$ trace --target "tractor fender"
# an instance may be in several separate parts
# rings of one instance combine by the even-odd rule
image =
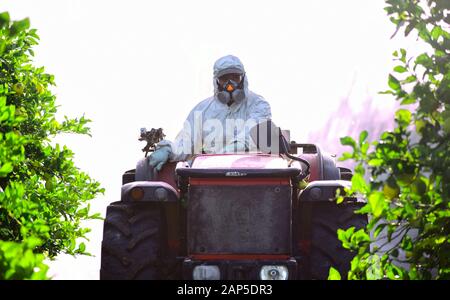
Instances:
[[[148,157],[146,157],[139,160],[136,165],[135,176],[135,180],[138,181],[149,181],[154,180],[154,172],[153,168],[149,165]]]
[[[340,174],[339,169],[336,165],[333,158],[329,155],[324,153],[321,156],[322,168],[322,172],[323,180],[339,180],[340,178]]]
[[[308,184],[304,190],[300,193],[299,200],[301,202],[336,202],[336,192],[339,188],[341,195],[345,195],[345,188],[351,188],[351,182],[346,180],[324,180],[322,181],[314,181]],[[345,197],[344,202],[349,200],[359,202],[365,202],[365,200],[359,197]]]
[[[121,201],[126,202],[174,202],[178,201],[179,197],[178,191],[169,184],[165,182],[159,181],[137,181],[133,182],[127,183],[122,186]],[[136,197],[137,194],[140,197]],[[135,195],[133,198],[133,194]]]

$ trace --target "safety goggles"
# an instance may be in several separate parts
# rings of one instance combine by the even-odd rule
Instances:
[[[228,82],[230,80],[235,82],[239,84],[242,80],[243,76],[242,74],[234,73],[229,73],[231,74],[226,74],[219,77],[218,80],[218,81],[221,86]]]

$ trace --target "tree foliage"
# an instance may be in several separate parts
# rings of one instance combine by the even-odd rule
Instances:
[[[0,279],[45,279],[48,267],[43,263],[44,258],[53,258],[60,252],[72,254],[85,254],[85,244],[79,242],[78,238],[84,238],[89,229],[81,227],[81,220],[99,218],[98,214],[90,215],[88,201],[103,191],[98,183],[76,167],[73,162],[74,153],[65,146],[53,145],[50,139],[60,133],[90,134],[86,124],[90,121],[84,117],[72,119],[68,118],[61,122],[56,119],[56,98],[49,88],[54,85],[54,76],[46,73],[43,67],[36,67],[32,65],[33,46],[37,45],[39,39],[35,29],[29,29],[29,20],[11,21],[8,12],[0,13]]]
[[[358,142],[350,137],[341,138],[341,144],[351,146],[353,151],[344,154],[341,160],[351,159],[358,163],[352,181],[352,188],[349,192],[362,194],[369,202],[359,212],[369,214],[369,223],[366,229],[355,232],[352,228],[345,231],[339,230],[338,235],[344,247],[358,252],[351,264],[351,270],[348,275],[348,279],[450,279],[450,81],[450,0],[388,0],[386,10],[392,22],[398,26],[395,34],[403,31],[406,36],[412,33],[417,34],[418,40],[428,45],[429,50],[415,57],[410,57],[405,49],[393,52],[394,59],[398,64],[388,76],[389,90],[383,93],[393,95],[401,105],[395,115],[396,126],[394,130],[383,132],[378,140],[370,143],[367,139],[367,131],[361,132]]]

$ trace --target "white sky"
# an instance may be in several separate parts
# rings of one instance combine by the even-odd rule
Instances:
[[[334,117],[350,124],[345,115],[336,116],[336,110],[344,98],[349,97],[353,113],[364,118],[365,99],[372,98],[374,105],[388,112],[392,110],[393,100],[376,92],[387,89],[387,75],[393,66],[391,53],[401,46],[411,49],[415,47],[415,40],[390,39],[394,29],[383,9],[384,1],[333,0],[311,1],[291,1],[233,0],[229,1],[193,0],[148,1],[2,0],[0,4],[0,11],[9,11],[13,20],[30,16],[32,28],[37,28],[42,41],[36,49],[36,65],[45,65],[46,71],[56,76],[59,114],[74,117],[84,114],[91,119],[92,138],[72,136],[59,137],[57,141],[67,144],[76,154],[76,164],[102,183],[107,193],[91,202],[93,209],[104,214],[108,203],[119,200],[122,172],[132,168],[142,155],[141,149],[144,145],[137,141],[140,127],[162,127],[170,140],[174,138],[190,110],[196,103],[212,94],[212,66],[215,60],[223,55],[232,54],[241,58],[248,74],[250,89],[266,98],[271,105],[274,121],[284,129],[290,129],[292,140],[307,142],[310,132],[327,132],[327,120]],[[97,257],[78,257],[62,256],[51,264],[51,273],[58,279],[98,279],[103,222],[95,221],[87,224],[93,228],[87,249]],[[343,129],[335,134],[346,135]]]

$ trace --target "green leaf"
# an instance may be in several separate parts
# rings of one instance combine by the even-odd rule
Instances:
[[[382,91],[378,93],[380,94],[386,94],[395,95],[395,93],[391,90],[385,90],[387,91]]]
[[[353,154],[348,152],[344,152],[340,158],[337,160],[342,161],[343,161],[353,158]]]
[[[393,75],[389,74],[389,78],[388,83],[389,87],[395,91],[398,92],[401,90],[401,86],[400,83]]]
[[[416,215],[416,211],[415,207],[411,204],[412,203],[406,202],[404,206],[404,209],[407,214],[411,216],[415,216]]]
[[[351,240],[352,244],[359,244],[362,242],[370,242],[370,238],[368,234],[366,233],[364,229],[361,229],[357,231],[351,236]]]
[[[14,21],[10,28],[10,31],[13,36],[29,28],[30,27],[30,23],[29,18],[25,18],[25,19],[18,21]]]
[[[361,145],[361,153],[364,155],[366,155],[369,148],[369,143],[365,142]]]
[[[4,52],[6,48],[6,42],[2,40],[0,40],[0,56],[3,55]]]
[[[366,139],[368,135],[368,134],[367,130],[365,130],[361,132],[359,136],[359,145],[363,145],[362,144]]]
[[[338,239],[342,242],[342,246],[346,249],[351,249],[352,245],[350,244],[350,240],[354,232],[355,228],[355,227],[352,226],[346,230],[338,229],[337,232]]]
[[[414,29],[417,23],[416,22],[412,22],[408,24],[405,29],[404,35],[407,36],[408,36],[410,32]]]
[[[356,143],[353,138],[352,138],[348,136],[340,138],[340,141],[342,145],[344,145],[351,146],[355,151],[356,147]]]
[[[2,12],[4,13],[0,13],[0,28],[2,28],[8,25],[10,21],[10,16],[8,12]]]
[[[432,67],[432,63],[433,65],[431,58],[427,55],[429,54],[424,53],[422,54],[421,54],[416,58],[415,63],[418,64],[422,65],[426,68],[428,68]]]
[[[355,166],[354,171],[362,176],[365,174],[365,170],[362,164],[363,163],[359,163],[359,164]]]
[[[396,119],[400,126],[406,126],[410,124],[411,120],[411,112],[408,110],[404,109],[400,109],[396,111],[395,116]]]
[[[401,269],[396,266],[392,264],[387,266],[387,275],[388,279],[393,280],[403,279],[402,278],[404,272]]]
[[[0,177],[4,177],[8,174],[13,170],[13,167],[11,163],[7,162],[8,163],[3,164],[0,169]]]
[[[377,158],[373,158],[368,161],[368,165],[371,166],[376,167],[381,166],[384,162],[384,160],[382,159]]]
[[[401,65],[397,66],[394,68],[394,71],[398,73],[402,73],[407,72],[407,69],[403,66],[399,66]]]
[[[440,26],[436,26],[432,29],[431,34],[432,39],[436,41],[442,34],[443,36],[443,31],[441,27]]]
[[[368,201],[369,203],[373,214],[376,218],[381,216],[385,207],[386,207],[386,203],[384,198],[383,193],[377,191],[377,192],[372,193],[369,197]]]
[[[84,243],[80,243],[78,250],[78,251],[82,253],[85,252],[86,248],[86,245]]]
[[[401,56],[401,60],[402,62],[406,62],[406,54],[407,54],[406,50],[402,48],[401,50],[400,48]]]
[[[75,239],[73,238],[72,237],[69,241],[68,249],[69,251],[73,251],[75,249],[76,243]]]
[[[339,271],[332,267],[330,267],[329,271],[328,280],[341,280],[341,275],[340,275]]]
[[[366,276],[368,280],[377,280],[382,279],[383,275],[383,272],[380,267],[380,259],[378,255],[372,255],[372,256],[368,258],[367,263],[368,267],[366,271]]]
[[[417,77],[415,75],[412,75],[408,76],[405,80],[401,81],[406,84],[409,83],[411,83],[417,81]]]
[[[448,237],[443,236],[443,237],[436,238],[434,242],[435,242],[436,245],[439,245],[444,243],[447,238]]]
[[[351,182],[352,184],[352,189],[354,189],[356,191],[362,192],[364,193],[368,191],[368,186],[364,179],[362,175],[358,173],[354,173],[356,174],[353,174]]]
[[[401,105],[407,105],[411,104],[416,103],[416,99],[412,97],[408,96],[407,96],[401,101]]]

